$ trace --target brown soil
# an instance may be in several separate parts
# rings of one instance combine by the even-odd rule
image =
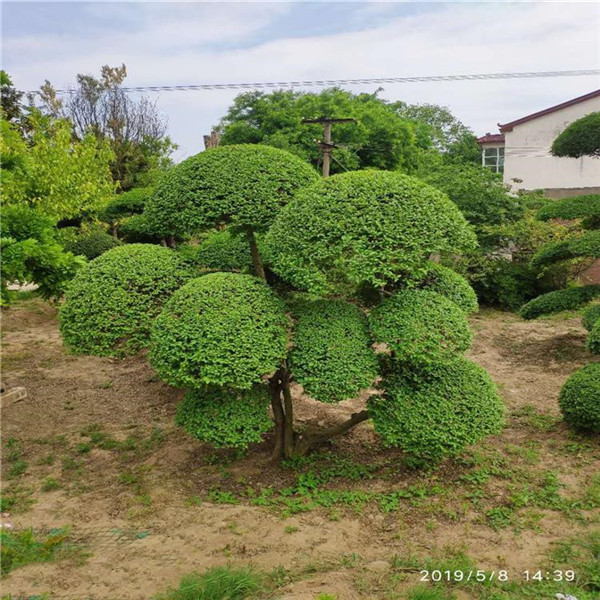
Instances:
[[[28,398],[3,410],[3,445],[11,437],[21,441],[27,470],[18,477],[8,478],[9,463],[3,465],[3,487],[8,495],[24,489],[34,501],[27,510],[16,508],[7,519],[17,529],[32,527],[39,529],[68,526],[89,554],[87,561],[67,560],[26,566],[13,571],[3,582],[3,593],[26,596],[50,592],[53,598],[146,599],[176,583],[183,574],[221,564],[251,564],[268,571],[281,565],[292,574],[277,597],[298,600],[312,600],[322,593],[337,595],[339,599],[384,598],[388,591],[416,583],[417,573],[408,573],[406,581],[391,589],[386,579],[393,556],[428,556],[454,549],[466,550],[479,568],[520,570],[540,567],[554,541],[571,537],[587,527],[583,521],[570,519],[560,511],[542,510],[537,525],[493,530],[484,517],[485,508],[502,505],[510,491],[511,481],[495,475],[488,484],[482,507],[466,501],[459,478],[473,472],[473,461],[448,461],[429,474],[407,470],[398,451],[380,450],[369,422],[361,425],[331,447],[332,454],[360,465],[380,465],[369,478],[335,480],[328,489],[387,492],[419,485],[441,485],[449,492],[417,502],[405,500],[396,512],[383,512],[376,503],[369,503],[359,512],[341,507],[315,509],[285,517],[280,507],[254,506],[242,498],[238,505],[219,503],[211,490],[242,497],[246,489],[284,488],[294,484],[297,474],[293,469],[268,465],[270,439],[240,458],[198,443],[175,427],[172,420],[181,393],[160,382],[142,357],[124,360],[66,355],[60,339],[54,308],[39,301],[27,301],[3,312],[4,382],[27,388]],[[503,434],[490,438],[467,456],[503,457],[512,468],[530,470],[533,478],[547,470],[557,473],[565,495],[580,495],[597,469],[600,444],[572,436],[561,421],[556,401],[560,387],[571,372],[591,359],[584,346],[586,334],[576,319],[525,322],[514,316],[485,310],[471,320],[477,336],[470,357],[490,371],[507,404],[508,424]],[[355,411],[362,399],[330,407],[309,400],[296,388],[299,421],[333,422]],[[77,447],[89,441],[93,423],[114,440],[134,439],[132,450]],[[43,492],[42,483],[52,476],[61,488]],[[534,448],[537,457],[527,459],[526,450]]]

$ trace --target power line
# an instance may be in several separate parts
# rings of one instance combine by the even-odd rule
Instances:
[[[451,75],[379,78],[345,79],[337,79],[290,81],[242,83],[210,83],[186,85],[170,85],[121,87],[124,92],[198,91],[203,90],[217,90],[230,89],[234,90],[295,87],[324,87],[331,86],[393,83],[412,83],[472,80],[492,80],[545,78],[600,75],[600,69],[579,70],[523,72]],[[72,89],[58,89],[56,94],[70,94],[76,91]],[[34,90],[25,93],[32,94],[39,94],[39,90]]]

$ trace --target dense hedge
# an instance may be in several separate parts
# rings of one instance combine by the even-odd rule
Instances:
[[[600,296],[600,285],[589,285],[585,286],[572,287],[562,290],[553,291],[542,295],[530,301],[522,307],[520,313],[523,318],[528,319],[533,319],[546,314],[550,314],[566,310],[572,310],[577,309],[592,301],[596,297]]]
[[[364,283],[379,287],[398,280],[406,273],[416,275],[425,274],[428,257],[433,253],[458,252],[476,245],[475,235],[458,209],[443,193],[415,178],[394,172],[378,171],[359,171],[334,175],[298,192],[294,200],[283,209],[266,236],[265,245],[268,263],[277,274],[297,287],[318,293],[336,290],[346,291]]]
[[[193,280],[177,291],[167,303],[152,327],[150,361],[161,377],[174,386],[186,388],[197,388],[212,384],[247,389],[260,382],[263,376],[276,370],[286,354],[287,332],[288,321],[282,301],[261,281],[253,276],[230,273],[212,273]]]
[[[417,379],[400,372],[389,375],[382,382],[384,396],[374,396],[369,399],[368,406],[376,430],[385,446],[399,446],[420,462],[436,462],[447,456],[453,456],[461,452],[465,446],[475,443],[487,435],[499,432],[503,422],[503,404],[489,375],[482,367],[462,357],[450,363],[439,366],[424,378]]]
[[[421,365],[451,361],[455,359],[457,354],[466,351],[471,345],[472,336],[465,313],[457,304],[435,292],[427,290],[407,290],[396,293],[372,310],[369,319],[372,333],[376,341],[388,345],[398,360]]]
[[[88,260],[92,260],[109,250],[122,244],[118,239],[101,230],[93,230],[79,235],[70,243],[66,244],[66,248],[75,255],[80,255],[85,256]]]
[[[234,235],[228,230],[213,232],[197,246],[181,245],[177,249],[184,261],[191,267],[199,271],[234,271],[249,272],[252,268],[252,261],[248,241],[244,236]]]
[[[357,307],[342,300],[319,300],[298,305],[294,310],[295,324],[293,338],[293,348],[290,353],[289,359],[291,370],[295,378],[312,397],[323,402],[337,402],[353,397],[361,390],[371,385],[377,373],[377,359],[371,348],[371,342],[365,316]]]
[[[545,205],[538,211],[537,218],[541,220],[547,220],[557,218],[571,220],[571,219],[584,218],[590,216],[600,216],[600,194],[587,195],[577,196],[561,200],[550,202]]]
[[[554,141],[551,148],[551,153],[555,156],[577,158],[584,156],[596,156],[600,155],[600,112],[593,112],[571,123]]]
[[[449,268],[439,264],[431,263],[424,277],[416,282],[410,282],[411,287],[413,285],[419,289],[425,289],[439,293],[454,302],[467,313],[477,312],[478,308],[478,300],[475,292],[467,280],[461,275]]]
[[[155,232],[166,234],[180,234],[193,233],[222,223],[234,226],[249,227],[256,231],[265,231],[271,224],[276,215],[291,198],[296,190],[318,179],[316,171],[300,158],[285,151],[263,145],[244,144],[228,146],[222,146],[202,152],[171,168],[160,180],[152,197],[148,200],[145,212]]]
[[[198,439],[211,444],[216,447],[232,447],[245,449],[249,444],[262,441],[262,436],[274,426],[269,416],[268,409],[270,398],[267,387],[263,385],[257,385],[247,390],[238,390],[211,386],[189,391],[177,409],[176,424]]]
[[[600,433],[600,363],[590,363],[571,375],[562,388],[559,397],[559,405],[566,422],[578,429]]]
[[[600,230],[596,231],[590,231],[580,236],[572,238],[568,240],[551,243],[540,250],[532,259],[531,263],[532,267],[537,268],[563,260],[581,257],[600,258]]]
[[[153,192],[153,188],[146,187],[144,188],[135,188],[117,195],[109,203],[104,209],[100,215],[100,219],[106,222],[113,222],[125,217],[142,213],[144,209],[145,204]]]
[[[596,321],[600,319],[600,303],[591,306],[586,309],[583,314],[582,319],[582,325],[589,331],[591,331],[596,322]]]
[[[73,352],[103,356],[112,355],[121,356],[134,353],[147,344],[152,322],[172,293],[186,281],[188,274],[176,254],[171,250],[154,245],[132,244],[113,248],[89,263],[79,271],[67,290],[65,302],[60,311],[60,327],[64,342]]]
[[[587,342],[587,347],[592,354],[600,354],[600,318],[598,318],[593,326],[590,331]]]

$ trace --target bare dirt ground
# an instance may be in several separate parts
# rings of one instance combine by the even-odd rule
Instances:
[[[512,315],[485,310],[471,320],[476,336],[470,357],[490,371],[507,405],[507,426],[502,434],[490,438],[459,460],[448,461],[430,472],[413,472],[404,465],[400,452],[379,449],[370,424],[363,424],[331,447],[331,458],[318,458],[301,466],[269,466],[270,439],[241,457],[200,444],[175,427],[172,419],[182,393],[161,383],[142,357],[122,361],[66,355],[60,339],[54,308],[37,300],[26,300],[3,312],[4,382],[27,387],[28,398],[4,409],[2,423],[3,449],[10,440],[21,449],[22,473],[11,472],[11,463],[3,460],[3,495],[16,499],[7,519],[15,529],[70,527],[86,556],[17,568],[2,581],[3,593],[16,597],[50,593],[53,599],[144,600],[176,583],[183,574],[221,564],[248,564],[280,574],[278,597],[290,600],[312,600],[324,592],[345,600],[360,598],[402,598],[403,590],[419,581],[417,571],[389,578],[397,557],[426,557],[464,551],[480,569],[507,569],[512,573],[541,567],[554,543],[598,527],[598,510],[585,508],[575,515],[541,499],[555,481],[559,497],[578,499],[588,493],[600,461],[600,443],[570,433],[559,418],[557,392],[569,374],[591,359],[584,346],[586,336],[577,318],[525,322]],[[300,420],[333,422],[354,411],[361,400],[330,406],[316,405],[297,390]],[[299,472],[322,476],[318,489],[339,494],[332,500],[299,484]],[[458,598],[475,598],[462,590]]]

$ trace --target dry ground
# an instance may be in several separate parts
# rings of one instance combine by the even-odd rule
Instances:
[[[600,494],[597,477],[600,443],[570,433],[560,419],[556,401],[560,387],[569,374],[590,359],[584,347],[585,333],[576,318],[524,322],[512,315],[485,310],[471,320],[477,336],[470,356],[490,371],[506,402],[508,423],[504,433],[427,473],[409,471],[399,452],[380,450],[368,422],[334,444],[330,453],[298,465],[275,468],[267,464],[269,440],[242,457],[202,445],[175,427],[172,419],[181,394],[160,382],[142,358],[120,360],[66,355],[59,336],[54,308],[37,300],[27,300],[3,312],[4,380],[27,388],[28,399],[3,409],[2,446],[13,450],[11,461],[3,460],[3,493],[13,504],[6,519],[17,529],[67,527],[86,553],[75,558],[17,568],[2,581],[4,593],[18,597],[51,592],[51,598],[143,600],[176,583],[183,574],[218,564],[250,564],[274,574],[280,584],[276,598],[312,600],[324,592],[345,600],[357,598],[404,598],[403,590],[417,582],[420,574],[404,566],[414,558],[468,554],[478,569],[507,569],[514,581],[522,570],[542,567],[555,542],[585,534],[598,526],[599,512],[592,500]],[[331,422],[355,409],[360,400],[337,407],[322,406],[300,397],[299,419]],[[458,598],[476,598],[471,592],[458,591]]]

